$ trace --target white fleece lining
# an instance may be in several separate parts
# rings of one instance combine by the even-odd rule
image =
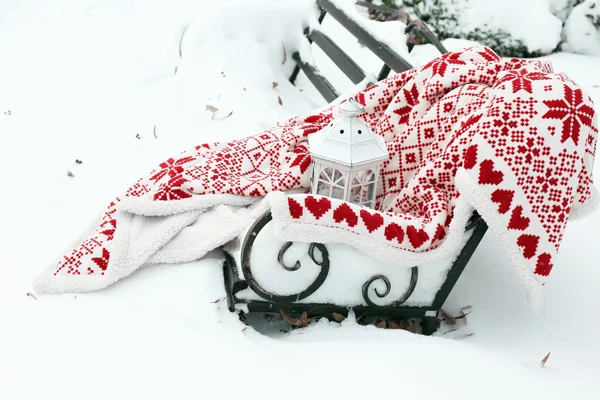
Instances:
[[[33,283],[33,289],[45,293],[88,292],[102,289],[147,265],[162,262],[176,263],[197,260],[208,252],[225,244],[240,235],[249,222],[248,218],[256,216],[250,213],[241,214],[235,210],[245,210],[244,206],[254,204],[262,198],[230,195],[205,195],[179,201],[163,202],[154,201],[149,198],[127,198],[117,204],[115,217],[119,223],[113,239],[107,246],[111,254],[108,267],[104,275],[54,275],[59,258],[46,269]],[[205,214],[213,214],[213,224],[193,224]],[[90,235],[98,226],[101,217],[97,217],[94,227],[81,236],[77,245]],[[219,229],[214,229],[214,218],[224,218],[219,224]],[[190,232],[185,231],[189,226]]]

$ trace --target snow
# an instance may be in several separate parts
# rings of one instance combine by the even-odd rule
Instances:
[[[562,24],[559,18],[552,14],[548,6],[548,0],[529,0],[525,2],[518,0],[491,1],[487,0],[470,0],[460,14],[459,26],[468,31],[477,27],[488,26],[508,32],[514,39],[521,40],[530,51],[539,51],[547,53],[555,49],[560,40]],[[518,12],[511,12],[507,10],[518,10]],[[531,18],[535,14],[535,23]]]
[[[588,0],[573,8],[573,9],[565,23],[564,32],[565,42],[562,48],[566,51],[596,56],[600,56],[600,3],[594,0]]]
[[[492,234],[485,237],[444,307],[456,316],[464,305],[474,307],[467,324],[448,334],[448,326],[433,338],[357,325],[350,318],[341,325],[326,320],[275,340],[244,326],[225,306],[220,255],[214,252],[201,261],[178,265],[159,265],[144,269],[100,292],[83,295],[27,296],[32,280],[80,234],[112,197],[165,158],[198,143],[226,140],[255,133],[289,117],[325,105],[302,79],[297,89],[286,81],[292,64],[283,64],[283,46],[300,47],[295,29],[304,23],[301,1],[295,9],[264,2],[165,0],[130,1],[68,0],[49,3],[39,0],[13,0],[0,2],[0,158],[3,214],[0,247],[2,274],[0,282],[0,399],[210,398],[357,398],[363,396],[416,396],[473,399],[535,398],[563,399],[576,393],[579,399],[596,399],[600,392],[597,306],[600,302],[597,235],[600,214],[569,223],[554,272],[545,287],[545,304],[537,314],[529,310],[522,287]],[[584,87],[600,105],[600,58],[561,53],[546,57]],[[339,39],[369,71],[381,66],[352,40]],[[437,54],[432,46],[422,46],[413,57],[419,65]],[[445,46],[459,48],[467,43],[447,40]],[[207,33],[200,22],[208,20],[215,22]],[[550,351],[551,355],[544,369],[538,363]],[[219,108],[215,119],[207,104]],[[332,72],[325,63],[320,65],[328,76]],[[180,37],[190,23],[180,47]],[[325,28],[336,29],[330,20]],[[270,23],[280,17],[285,23]]]

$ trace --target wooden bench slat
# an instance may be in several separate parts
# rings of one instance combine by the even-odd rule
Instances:
[[[386,64],[384,64],[379,73],[377,80],[380,81],[387,78],[390,72],[391,72],[391,68]]]
[[[331,102],[338,98],[339,94],[333,86],[320,72],[316,67],[302,60],[298,52],[296,52],[291,56],[297,64],[311,82],[327,102]]]
[[[361,43],[367,47],[385,63],[391,67],[395,72],[402,72],[413,68],[413,66],[395,52],[388,46],[380,42],[355,21],[351,19],[341,10],[329,0],[317,0],[318,5],[335,19],[345,28],[357,38]],[[399,32],[398,37],[402,36],[404,32]]]
[[[322,49],[325,53],[344,73],[354,84],[358,84],[364,80],[366,76],[365,72],[336,44],[334,43],[332,39],[322,32],[318,30],[314,30],[308,34],[309,38]]]

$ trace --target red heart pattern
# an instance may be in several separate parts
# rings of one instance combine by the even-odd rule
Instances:
[[[373,232],[379,228],[384,225],[384,218],[380,214],[376,213],[372,214],[364,209],[360,209],[360,215],[362,220],[369,233]]]
[[[335,209],[333,214],[333,218],[336,223],[340,223],[341,221],[345,220],[349,227],[353,227],[357,225],[358,221],[358,217],[356,214],[348,204],[349,203],[342,203],[339,207]]]
[[[443,226],[441,225],[439,223],[435,234],[433,238],[433,241],[442,240],[446,237],[446,232]]]
[[[493,160],[488,159],[483,161],[480,165],[479,184],[483,184],[498,185],[502,183],[504,175],[502,171],[494,169],[494,164]]]
[[[498,204],[498,211],[500,214],[504,214],[509,211],[514,197],[514,190],[497,189],[492,193],[491,197],[491,201]]]
[[[466,151],[465,152],[463,165],[465,169],[469,170],[473,168],[476,164],[477,158],[477,145],[473,145],[469,147],[468,147]]]
[[[319,219],[326,213],[331,209],[331,202],[327,197],[322,197],[318,200],[312,196],[307,196],[305,199],[305,206],[317,220]]]
[[[551,255],[547,253],[543,253],[538,256],[538,257],[535,270],[535,274],[537,274],[543,276],[548,276],[553,266],[551,260]]]
[[[418,229],[411,225],[409,225],[406,230],[407,236],[412,246],[417,249],[430,239],[428,235],[423,229]]]
[[[402,244],[402,243],[404,239],[404,231],[401,226],[393,222],[386,226],[385,233],[384,231],[385,236],[388,241],[391,241],[395,239],[397,240],[398,244]]]
[[[303,212],[303,208],[302,205],[292,198],[288,196],[288,204],[290,212],[290,214],[294,219],[298,219],[302,216]]]
[[[527,259],[530,259],[535,256],[540,239],[539,236],[530,234],[524,234],[519,236],[517,240],[517,245],[521,247],[523,252],[523,256]]]
[[[528,228],[530,223],[530,219],[522,216],[523,208],[522,206],[517,206],[513,211],[508,225],[508,229],[519,230],[524,230]]]

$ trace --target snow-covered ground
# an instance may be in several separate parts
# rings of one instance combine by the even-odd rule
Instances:
[[[0,399],[66,399],[311,398],[357,398],[361,396],[490,399],[500,398],[597,399],[600,395],[597,305],[600,301],[599,239],[600,213],[569,224],[555,268],[545,288],[545,304],[537,314],[528,309],[523,288],[493,236],[487,234],[444,308],[456,315],[463,306],[472,305],[467,325],[450,334],[425,337],[401,331],[356,326],[350,319],[341,325],[324,321],[275,340],[246,327],[227,311],[223,299],[221,260],[216,254],[189,264],[156,266],[137,272],[100,293],[28,297],[32,280],[67,248],[110,199],[165,158],[194,144],[248,136],[296,114],[308,112],[325,104],[302,79],[298,89],[287,82],[290,53],[300,42],[302,21],[308,10],[306,2],[165,0],[65,0],[50,3],[40,0],[5,0],[0,3],[0,163],[3,213],[0,242]],[[550,56],[557,71],[564,71],[589,91],[600,108],[600,58],[561,53]],[[380,68],[355,41],[328,20],[327,29],[372,71]],[[436,54],[426,46],[415,51],[414,59],[421,64]],[[331,67],[315,49],[315,58],[329,74]],[[353,87],[338,75],[334,80],[346,91]],[[467,43],[455,40],[445,42],[449,48],[461,48]],[[539,362],[550,351],[551,356],[543,369]],[[219,108],[214,116],[206,105]]]

